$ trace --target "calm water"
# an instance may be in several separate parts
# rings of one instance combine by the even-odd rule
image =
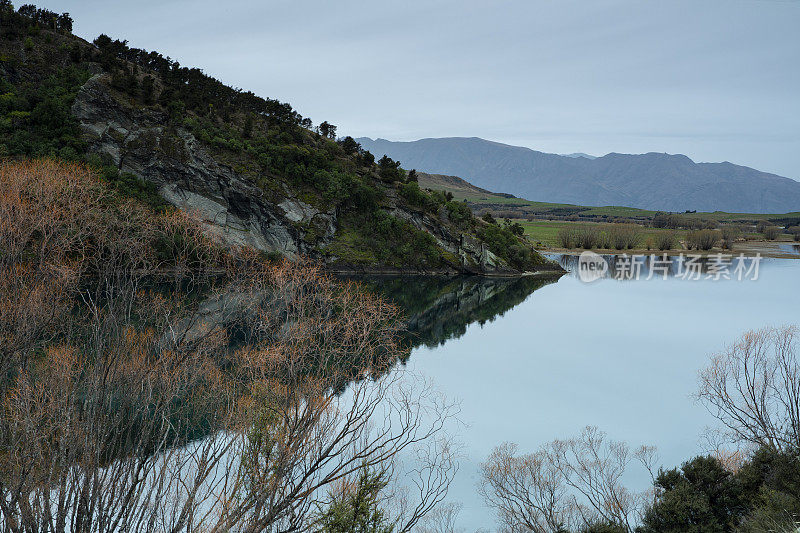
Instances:
[[[411,334],[418,344],[405,365],[431,379],[446,395],[460,400],[465,427],[459,431],[466,455],[448,500],[462,502],[461,525],[471,530],[481,527],[494,528],[494,518],[476,493],[477,468],[494,446],[508,440],[519,444],[521,452],[533,451],[544,442],[577,434],[585,425],[597,425],[614,440],[624,440],[633,446],[648,444],[657,445],[662,465],[672,467],[703,451],[702,432],[714,420],[691,399],[698,370],[704,366],[708,355],[731,342],[748,329],[800,321],[797,299],[800,288],[800,260],[765,259],[761,262],[758,281],[689,281],[680,279],[628,281],[605,279],[587,284],[568,274],[552,284],[529,279],[517,280],[382,280],[374,284],[408,310]]]

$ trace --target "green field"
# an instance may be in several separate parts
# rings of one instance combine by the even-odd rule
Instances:
[[[539,220],[533,221],[521,220],[514,220],[521,224],[525,230],[525,235],[529,240],[535,244],[541,243],[541,247],[554,248],[560,248],[557,236],[558,232],[561,228],[577,224],[581,225],[588,224],[584,222],[553,221]],[[683,239],[688,230],[674,230],[658,228],[642,227],[641,232],[640,244],[639,248],[645,248],[649,239],[655,241],[655,237],[660,233],[671,232],[676,234],[677,239]]]

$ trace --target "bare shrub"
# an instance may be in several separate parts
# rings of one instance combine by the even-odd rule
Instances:
[[[762,233],[765,239],[770,240],[775,240],[778,236],[780,232],[780,228],[774,225],[770,225],[763,228]]]
[[[452,502],[440,506],[434,510],[422,521],[422,525],[417,529],[418,533],[460,533],[466,530],[456,525],[459,514],[463,506],[459,503]]]
[[[794,326],[779,327],[746,332],[737,342],[712,357],[709,366],[700,373],[698,399],[725,427],[724,436],[735,443],[770,447],[780,450],[787,450],[800,446],[800,362],[798,358],[798,328]]]
[[[656,245],[658,249],[662,251],[669,250],[675,248],[677,242],[676,233],[669,231],[664,231],[658,233],[655,238]]]
[[[722,226],[721,231],[722,242],[721,244],[722,248],[730,250],[733,249],[733,245],[736,240],[742,235],[742,230],[739,225],[731,224],[727,224]]]
[[[388,472],[416,489],[403,497],[399,486],[392,520],[398,531],[408,531],[443,498],[456,467],[452,448],[443,430],[454,409],[426,383],[391,368],[403,350],[397,340],[394,308],[351,285],[338,285],[307,266],[286,263],[278,267],[240,273],[234,286],[225,289],[212,307],[219,316],[239,316],[249,329],[247,345],[230,352],[232,338],[227,326],[151,293],[116,291],[140,300],[116,303],[111,313],[107,304],[86,299],[89,343],[72,342],[49,347],[39,365],[19,371],[0,410],[0,498],[7,504],[0,508],[4,520],[25,530],[58,529],[58,523],[72,523],[96,531],[233,530],[291,529],[304,527],[327,487],[357,475],[366,467]],[[396,459],[401,452],[416,459],[406,468]],[[125,308],[132,310],[127,317],[118,315]]]
[[[612,247],[617,250],[632,249],[638,244],[641,236],[641,231],[640,227],[634,224],[608,224],[605,228],[607,247]]]
[[[506,443],[496,448],[481,468],[481,493],[488,505],[496,510],[501,524],[510,531],[522,530],[546,533],[553,533],[571,529],[585,528],[598,523],[614,524],[631,533],[646,505],[652,501],[652,492],[637,493],[629,490],[622,484],[622,479],[631,462],[636,459],[652,473],[654,454],[653,448],[642,447],[633,453],[625,443],[608,440],[597,428],[588,427],[578,436],[568,440],[553,441],[532,454],[518,455],[516,445]]]
[[[556,237],[558,243],[560,247],[567,249],[573,249],[576,245],[577,237],[576,232],[576,228],[571,225],[562,227],[558,231]]]
[[[593,224],[591,225],[581,225],[576,228],[575,233],[575,243],[577,248],[591,249],[600,247],[602,243],[602,238],[600,228],[599,226]]]
[[[742,235],[743,231],[742,226],[735,224],[725,224],[720,228],[722,238],[729,241],[734,241]]]
[[[689,249],[704,250],[711,250],[720,239],[720,233],[716,230],[704,229],[702,230],[691,231],[687,236],[687,245]]]
[[[70,318],[65,309],[71,305],[79,285],[96,300],[113,287],[135,289],[135,280],[160,271],[173,270],[186,274],[202,272],[218,263],[220,251],[205,237],[198,222],[180,211],[160,216],[133,202],[120,199],[112,194],[84,167],[47,160],[26,162],[5,162],[0,165],[0,241],[4,247],[0,259],[0,369],[5,376],[17,364],[25,365],[25,358],[31,354],[34,341],[41,347],[57,336],[57,327],[64,327],[63,321]]]
[[[800,226],[794,226],[790,228],[789,227],[788,231],[791,236],[792,236],[794,241],[800,242]]]

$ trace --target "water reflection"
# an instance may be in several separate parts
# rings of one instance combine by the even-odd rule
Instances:
[[[522,302],[535,291],[557,280],[559,276],[547,277],[530,276],[513,278],[489,278],[474,276],[440,277],[400,276],[396,277],[377,276],[357,278],[367,289],[381,295],[400,307],[407,322],[404,336],[414,349],[420,346],[432,348],[442,345],[449,340],[462,337],[471,323],[483,324],[494,320]]]
[[[778,244],[780,251],[786,253],[794,255],[800,256],[800,244],[786,244],[780,243],[782,244]]]
[[[494,517],[475,490],[481,464],[496,445],[506,441],[517,443],[522,451],[531,452],[546,442],[574,435],[587,425],[595,425],[608,432],[608,437],[634,445],[656,445],[661,460],[658,466],[673,467],[705,450],[701,435],[715,420],[693,399],[699,370],[707,365],[708,357],[748,330],[800,321],[795,297],[800,286],[800,260],[764,258],[758,281],[744,282],[701,280],[692,283],[673,277],[637,283],[606,280],[584,284],[574,274],[562,276],[557,283],[544,286],[484,327],[467,327],[466,334],[434,348],[419,347],[413,351],[406,367],[427,377],[446,396],[461,401],[461,417],[467,426],[463,433],[465,459],[448,498],[463,504],[459,525],[470,532],[480,527],[495,529]],[[629,486],[638,491],[649,487],[649,477],[632,479]]]

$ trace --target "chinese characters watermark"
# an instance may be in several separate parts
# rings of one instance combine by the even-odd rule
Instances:
[[[650,280],[656,278],[674,278],[690,281],[706,280],[717,281],[721,280],[754,281],[758,279],[761,259],[761,255],[749,256],[742,254],[736,256],[720,253],[711,255],[681,254],[677,256],[657,255],[632,255],[624,254],[605,257],[590,251],[584,251],[579,257],[577,263],[577,274],[580,281],[591,282],[603,278],[609,278],[619,280]]]

